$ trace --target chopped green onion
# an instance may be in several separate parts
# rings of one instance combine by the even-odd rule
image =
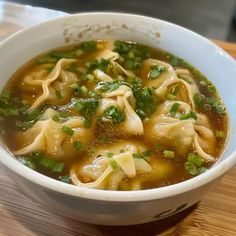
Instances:
[[[80,86],[76,83],[73,84],[69,86],[75,95],[79,95],[80,93]]]
[[[83,103],[79,101],[74,104],[74,108],[78,110],[80,112],[84,107]]]
[[[197,176],[198,174],[198,170],[195,164],[192,162],[187,161],[186,163],[185,161],[185,169],[189,174],[193,176]]]
[[[41,115],[42,111],[38,108],[33,108],[35,109],[28,110],[24,115],[24,120],[29,121],[35,120],[37,118]]]
[[[212,105],[215,109],[218,114],[224,114],[225,112],[225,110],[222,104],[218,101],[214,102]]]
[[[112,158],[113,157],[113,153],[111,152],[107,152],[107,158]]]
[[[141,120],[145,119],[146,115],[145,113],[142,109],[138,109],[134,112],[136,112],[141,119]]]
[[[9,100],[12,94],[13,93],[9,90],[4,90],[1,94],[1,98],[5,100]]]
[[[147,150],[142,153],[145,157],[151,156],[153,154],[152,150]]]
[[[81,150],[82,146],[81,142],[79,141],[75,141],[73,144],[74,148],[77,150]]]
[[[179,62],[179,59],[176,57],[172,55],[170,55],[171,59],[170,60],[170,64],[173,66],[177,66]]]
[[[115,160],[112,160],[110,164],[111,164],[112,169],[115,170],[118,168],[117,164]]]
[[[71,136],[74,134],[74,130],[67,126],[62,126],[61,130],[65,133]]]
[[[94,77],[95,79],[94,75],[90,74],[87,75],[88,80],[93,81],[94,81]]]
[[[65,183],[70,184],[71,182],[70,176],[66,175],[67,176],[60,176],[59,179],[60,181]]]
[[[126,61],[124,66],[125,66],[126,69],[132,70],[134,66],[134,62],[130,60],[129,60],[127,61]]]
[[[205,86],[204,87],[208,85],[208,83],[206,81],[202,80],[200,82],[201,86]]]
[[[177,111],[178,111],[180,104],[178,103],[174,103],[171,108],[169,113],[170,113],[171,116],[175,116]]]
[[[64,168],[65,164],[61,162],[59,162],[50,158],[47,157],[40,153],[38,154],[40,155],[36,155],[32,156],[36,161],[39,161],[39,164],[43,167],[53,172],[58,173],[62,172]]]
[[[41,160],[40,162],[40,166],[41,165],[47,169],[52,170],[53,169],[55,165],[55,161],[52,159],[48,158],[44,156]]]
[[[42,56],[36,59],[36,60],[39,64],[50,63],[56,63],[57,62],[57,58],[54,58],[48,55],[44,55],[46,56]]]
[[[170,159],[175,158],[175,153],[172,151],[168,150],[164,150],[163,153],[164,157],[168,158],[172,158]]]
[[[134,58],[135,56],[136,55],[132,52],[129,52],[128,55],[129,58]]]
[[[87,72],[90,72],[96,70],[94,69],[99,69],[105,72],[106,72],[107,69],[109,64],[109,60],[103,59],[99,60],[99,61],[95,59],[96,60],[94,60],[90,62],[85,64],[85,65],[87,68]]]
[[[209,169],[205,167],[201,167],[199,168],[198,169],[198,173],[201,174],[208,170]]]
[[[57,122],[59,123],[60,122],[60,118],[59,115],[55,115],[57,114],[53,115],[52,119]]]
[[[83,123],[83,127],[85,128],[89,128],[91,125],[91,120],[87,119],[85,119]]]
[[[133,158],[143,159],[144,158],[143,154],[139,153],[134,153],[132,154]]]
[[[166,99],[171,100],[176,100],[176,96],[170,93],[166,93]]]
[[[78,67],[79,66],[75,63],[73,63],[69,65],[66,69],[66,70],[74,73],[78,73],[79,72]]]
[[[75,51],[75,55],[78,57],[84,54],[84,51],[80,49],[79,49]]]
[[[180,88],[179,90],[179,86],[175,86],[173,89],[172,94],[176,96],[179,92]]]
[[[180,120],[184,120],[192,118],[192,119],[197,120],[197,116],[195,112],[190,111],[190,113],[182,115],[180,118]]]
[[[8,107],[10,108],[6,108],[4,109],[0,108],[0,114],[1,114],[6,117],[12,116],[16,116],[19,115],[19,111],[18,108],[14,107]]]
[[[105,82],[103,81],[97,84],[97,89],[98,89],[102,92],[108,92],[108,91],[110,92],[115,90],[119,88],[120,87],[120,83],[117,81],[109,82]]]
[[[74,104],[73,104],[75,109],[76,109],[83,115],[88,119],[89,118],[95,113],[99,105],[99,100],[96,98],[83,98],[85,99],[81,99],[75,100]]]
[[[94,91],[89,91],[88,94],[90,97],[97,98],[99,95]]]
[[[211,84],[207,86],[209,92],[213,94],[217,94],[215,93],[217,92],[215,86]]]
[[[161,144],[158,143],[155,145],[158,150],[161,150],[163,148]]]
[[[97,42],[95,41],[89,41],[87,42],[83,42],[79,45],[79,49],[80,49],[86,52],[92,52],[96,50],[97,46]]]
[[[75,58],[75,56],[74,52],[68,51],[70,52],[66,51],[54,51],[50,53],[49,56],[53,58],[59,59],[64,58],[71,59]]]
[[[204,160],[199,156],[193,153],[189,153],[188,156],[188,162],[192,162],[193,163],[197,166],[200,167],[204,164]]]
[[[146,116],[151,114],[155,111],[156,107],[156,99],[155,94],[153,89],[148,87],[140,88],[140,84],[136,84],[134,85],[138,87],[132,87],[133,92],[136,99],[136,111],[141,111],[143,112],[138,112],[139,116],[141,114],[140,118],[144,119]],[[145,117],[142,116],[145,114]]]
[[[21,121],[17,120],[15,124],[16,126],[17,127],[23,130],[25,130],[31,128],[34,124],[36,122],[32,121]]]
[[[195,93],[197,94],[193,94],[195,95],[193,96],[194,102],[197,108],[202,108],[204,104],[206,99],[205,96],[199,93]]]
[[[79,77],[80,80],[85,81],[88,79],[87,74],[83,73],[81,73]]]
[[[166,69],[165,67],[161,65],[162,66],[152,66],[150,71],[148,75],[148,78],[151,80],[153,80],[157,78],[161,75],[161,73],[165,71]]]
[[[63,171],[65,164],[61,162],[57,162],[59,163],[56,163],[52,169],[52,172],[59,173]]]
[[[110,119],[114,122],[112,123],[117,123],[115,124],[123,122],[125,119],[124,113],[119,110],[114,106],[111,106],[109,107],[104,110],[104,114],[102,115],[108,119]]]
[[[68,118],[70,115],[68,111],[64,110],[59,110],[59,116],[62,118]]]
[[[62,96],[61,91],[57,90],[55,90],[56,96],[58,99],[62,99]]]
[[[48,72],[49,73],[53,70],[54,66],[49,66],[51,67],[47,67],[46,69]]]
[[[216,137],[219,138],[224,138],[225,136],[225,132],[224,131],[216,130],[215,133]]]
[[[39,161],[43,159],[44,156],[45,155],[40,152],[32,152],[31,157],[32,155],[32,159],[38,162]]]
[[[80,89],[80,90],[82,94],[82,96],[87,96],[88,95],[88,91],[90,91],[83,85]]]

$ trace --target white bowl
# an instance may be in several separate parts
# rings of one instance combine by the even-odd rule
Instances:
[[[208,40],[193,32],[173,24],[160,20],[142,16],[117,13],[83,13],[64,17],[49,21],[21,31],[13,35],[0,44],[0,84],[1,88],[15,71],[28,60],[41,53],[66,44],[95,39],[109,39],[132,40],[148,45],[161,48],[174,54],[184,59],[198,69],[215,84],[228,110],[230,121],[230,133],[226,149],[218,162],[207,172],[192,179],[173,185],[161,188],[137,191],[109,191],[89,189],[66,184],[42,175],[20,164],[4,147],[0,147],[0,160],[6,171],[17,184],[21,190],[33,199],[63,214],[85,222],[108,225],[123,225],[144,223],[167,217],[189,207],[200,200],[205,193],[215,184],[220,177],[236,163],[236,62],[224,51]]]

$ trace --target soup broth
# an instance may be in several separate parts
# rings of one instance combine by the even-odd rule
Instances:
[[[133,42],[125,41],[98,40],[86,42],[54,50],[36,57],[20,68],[9,80],[0,96],[1,133],[6,145],[20,162],[32,169],[57,180],[83,187],[116,190],[134,190],[154,188],[174,184],[188,179],[203,173],[209,169],[220,156],[224,148],[227,136],[228,122],[226,111],[214,85],[196,69],[183,60],[167,52]]]

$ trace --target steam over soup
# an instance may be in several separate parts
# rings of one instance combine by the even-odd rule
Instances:
[[[116,41],[107,41],[91,41],[55,50],[37,57],[27,63],[14,74],[5,87],[0,98],[1,132],[6,145],[19,161],[30,168],[53,178],[67,183],[90,188],[117,190],[135,190],[153,188],[174,184],[196,176],[208,170],[221,154],[226,142],[228,125],[227,115],[224,107],[213,84],[198,71],[181,59],[166,52],[132,42]]]

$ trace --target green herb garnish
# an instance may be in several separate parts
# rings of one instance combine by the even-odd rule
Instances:
[[[82,146],[82,143],[80,141],[76,141],[73,143],[73,147],[77,150],[81,150]]]
[[[107,158],[112,158],[113,157],[113,153],[111,152],[107,152]]]
[[[145,157],[148,157],[152,155],[153,154],[152,150],[147,150],[142,153]]]
[[[179,86],[175,86],[172,91],[172,94],[175,96],[178,94],[180,89]]]
[[[190,112],[181,116],[180,115],[180,120],[182,120],[191,119],[191,118],[195,120],[197,120],[197,116],[195,112],[190,111]]]
[[[198,170],[195,164],[192,162],[187,161],[186,163],[185,161],[185,169],[189,174],[193,176],[197,176],[198,174]]]
[[[193,96],[194,102],[197,108],[202,108],[205,103],[206,98],[205,97],[205,96],[199,93],[197,93]]]
[[[91,120],[89,119],[85,119],[83,123],[83,127],[85,128],[89,128],[91,125]]]
[[[201,174],[207,171],[209,169],[205,167],[201,167],[199,168],[198,169],[198,173]]]
[[[133,158],[143,159],[144,157],[145,156],[141,153],[134,153],[132,154]]]
[[[172,159],[173,158],[175,158],[175,153],[172,151],[168,150],[164,150],[163,153],[164,157]]]
[[[224,131],[216,130],[215,133],[216,137],[219,138],[224,138],[226,134],[225,133]]]
[[[67,176],[60,176],[59,179],[60,181],[68,184],[71,184],[71,181],[70,176],[66,175]]]
[[[169,113],[170,113],[171,116],[175,116],[179,108],[180,104],[178,103],[174,103],[171,108]]]
[[[197,166],[200,167],[204,164],[204,160],[199,156],[193,153],[189,153],[188,156],[188,162],[192,162],[193,163]]]
[[[71,136],[74,134],[74,130],[67,126],[62,126],[62,129],[61,127],[62,132],[63,132]]]
[[[121,84],[120,81],[115,81],[109,82],[101,81],[103,82],[99,82],[96,87],[96,89],[100,90],[102,92],[110,92],[115,90],[119,88]]]
[[[140,90],[135,92],[134,95],[136,99],[136,111],[139,111],[138,114],[139,115],[142,113],[140,112],[141,110],[143,114],[139,117],[142,118],[143,118],[143,115],[147,116],[151,114],[155,111],[156,105],[156,104],[155,100],[154,95],[155,97],[154,92],[152,88],[145,87]]]
[[[83,115],[88,119],[94,115],[99,105],[99,100],[96,98],[85,98],[83,99],[78,99],[73,102],[73,105],[75,109],[79,111],[81,115]]]
[[[151,69],[148,75],[148,78],[151,80],[157,79],[161,74],[163,72],[166,70],[164,66],[151,66]]]
[[[97,42],[95,41],[89,41],[87,42],[82,42],[82,43],[78,45],[78,48],[82,50],[83,51],[88,52],[92,52],[96,50],[97,46]]]
[[[90,61],[92,62],[86,63],[85,67],[86,65],[88,72],[94,71],[95,69],[99,69],[105,72],[106,72],[107,69],[109,64],[109,61],[104,59],[99,60],[99,61],[95,59],[96,60]]]
[[[62,95],[60,90],[55,90],[56,97],[59,99],[62,99]]]
[[[119,53],[120,57],[118,60],[119,63],[123,65],[126,69],[135,70],[140,70],[141,68],[141,64],[142,60],[146,59],[146,58],[150,57],[150,53],[148,48],[145,46],[131,42],[117,41],[115,41],[115,44],[114,51]]]
[[[112,122],[117,124],[123,122],[125,119],[124,113],[114,106],[111,106],[107,108],[104,111],[103,116],[108,119],[112,120]]]
[[[60,123],[60,119],[59,115],[55,115],[57,114],[53,115],[52,119],[57,122]]]
[[[115,170],[119,167],[118,166],[115,160],[112,160],[110,164],[111,164],[112,169]]]
[[[52,172],[59,173],[63,171],[65,164],[61,162],[57,162],[59,163],[56,163],[52,169]]]

